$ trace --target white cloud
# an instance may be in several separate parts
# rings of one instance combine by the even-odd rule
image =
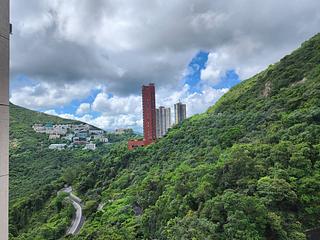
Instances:
[[[83,115],[90,112],[91,108],[91,107],[90,103],[81,103],[77,109],[76,112],[77,115]]]
[[[57,85],[44,82],[41,82],[34,85],[27,86],[23,86],[19,88],[12,89],[11,92],[10,101],[15,104],[23,106],[31,109],[46,108],[51,107],[62,106],[68,104],[75,99],[82,99],[86,97],[91,93],[91,89],[87,87],[85,82],[80,82],[77,84],[61,84]],[[78,84],[80,84],[80,88]]]
[[[203,72],[203,78],[216,80],[227,68],[235,68],[243,79],[255,73],[294,49],[302,42],[319,31],[320,17],[320,2],[316,0],[295,1],[289,0],[270,0],[262,2],[254,0],[202,0],[191,0],[187,2],[182,0],[162,1],[138,0],[127,1],[81,0],[30,0],[26,1],[12,0],[12,20],[14,28],[12,39],[12,74],[13,78],[18,74],[24,74],[33,79],[49,82],[73,82],[86,79],[92,88],[98,83],[108,85],[109,91],[116,95],[137,94],[141,83],[154,82],[160,87],[168,87],[179,82],[181,75],[193,55],[200,50],[209,51],[219,57],[212,67],[209,62],[207,70]]]
[[[185,100],[187,104],[187,112],[188,116],[192,116],[194,114],[201,113],[205,111],[211,106],[224,94],[229,90],[226,88],[220,89],[216,89],[208,87],[204,88],[200,93],[194,93],[188,96]]]
[[[142,97],[138,96],[131,95],[127,97],[119,97],[117,96],[109,97],[107,93],[101,92],[96,97],[92,104],[92,109],[95,111],[104,113],[108,114],[112,113],[113,114],[128,114],[132,113],[139,114],[141,111],[141,98]]]
[[[209,82],[213,84],[214,85],[220,82],[221,80],[221,78],[226,71],[227,69],[226,70],[225,66],[219,66],[219,62],[221,62],[222,58],[228,58],[225,54],[222,56],[220,56],[216,53],[209,53],[208,58],[208,60],[206,64],[206,68],[202,70],[201,71],[201,80]]]

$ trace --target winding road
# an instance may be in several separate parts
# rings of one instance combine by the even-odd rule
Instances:
[[[72,188],[71,186],[61,190],[61,192],[64,192],[69,194],[68,198],[71,202],[76,210],[76,213],[72,221],[72,223],[70,227],[68,229],[66,234],[69,235],[74,235],[78,234],[84,222],[84,218],[82,214],[82,208],[81,199],[76,196],[72,193]]]

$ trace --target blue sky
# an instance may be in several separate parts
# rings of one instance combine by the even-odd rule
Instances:
[[[201,70],[207,69],[206,68],[206,66],[208,59],[209,52],[201,51],[199,51],[192,59],[188,65],[189,73],[182,79],[186,84],[190,85],[190,90],[192,93],[195,92],[200,92],[201,90]],[[217,89],[222,88],[230,88],[237,84],[241,81],[234,69],[227,69],[221,77],[219,82],[215,84],[210,84],[210,86]]]

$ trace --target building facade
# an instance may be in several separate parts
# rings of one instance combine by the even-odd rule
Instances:
[[[128,149],[131,150],[137,147],[141,147],[146,146],[152,143],[157,139],[156,118],[156,113],[155,92],[155,88],[154,84],[150,83],[150,84],[146,86],[144,84],[142,87],[142,97],[143,119],[143,127],[144,139],[142,140],[132,140],[128,141]]]
[[[0,240],[8,240],[8,196],[9,174],[9,166],[8,162],[9,158],[9,37],[10,33],[9,14],[9,0],[1,0],[0,3],[0,207],[1,211],[0,224]]]
[[[186,119],[186,104],[184,104],[180,102],[178,104],[177,102],[174,106],[175,120],[175,124],[179,124],[180,123],[185,119]]]
[[[54,150],[64,150],[66,148],[66,144],[51,144],[50,146],[49,144],[49,149]]]
[[[145,146],[144,141],[145,140],[129,140],[128,143],[128,148],[129,150],[133,150],[134,148],[141,147]]]
[[[86,144],[84,149],[87,150],[96,150],[96,144],[92,143],[87,143],[89,144]]]
[[[157,138],[161,138],[162,137],[166,134],[168,130],[171,126],[171,110],[170,108],[166,108],[162,106],[161,106],[157,109],[156,110],[156,119],[157,127],[156,125],[157,133]]]
[[[147,86],[143,85],[142,90],[142,97],[143,117],[143,121],[144,141],[145,145],[146,145],[150,144],[156,140],[156,116],[155,91],[155,87],[152,83],[148,85]]]

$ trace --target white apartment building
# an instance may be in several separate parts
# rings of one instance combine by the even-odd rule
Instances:
[[[180,102],[174,105],[175,119],[175,124],[179,124],[180,123],[185,119],[186,119],[186,104],[184,104]]]
[[[156,124],[157,138],[161,138],[162,137],[166,134],[168,130],[171,126],[171,110],[170,108],[166,108],[162,106],[161,106],[157,109],[156,110]]]

